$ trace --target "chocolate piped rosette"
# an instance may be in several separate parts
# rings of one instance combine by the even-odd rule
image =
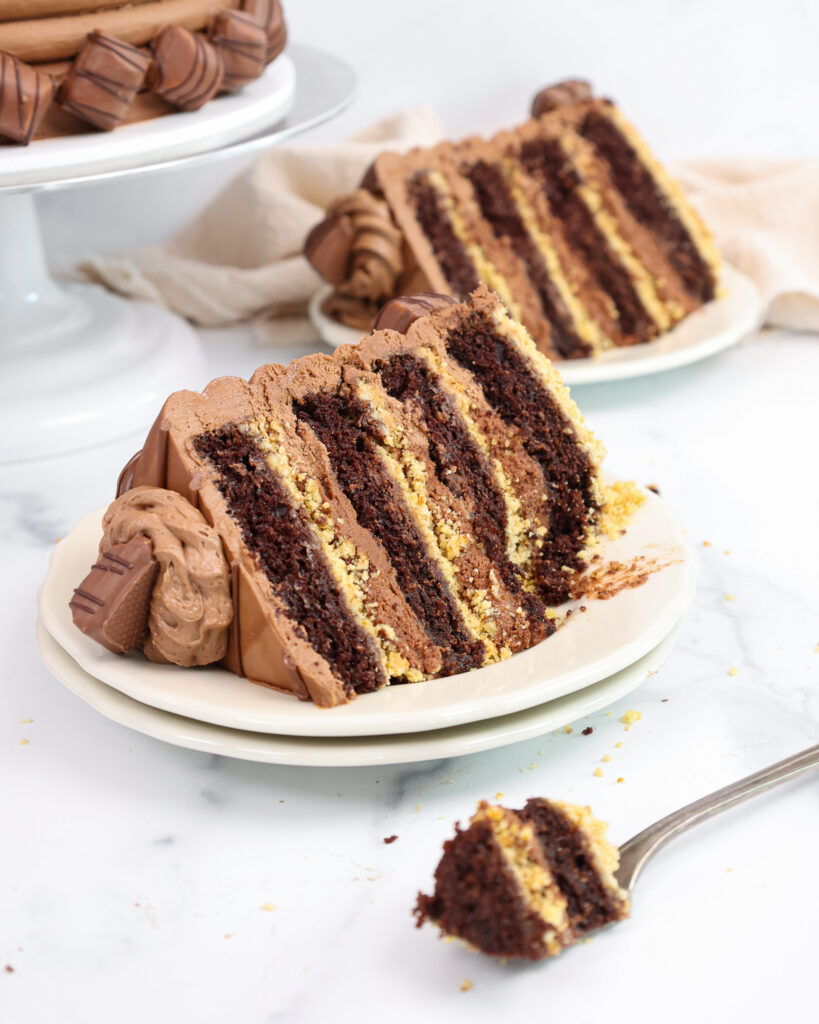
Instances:
[[[455,836],[444,844],[444,852],[434,874],[435,889],[431,895],[419,894],[415,910],[418,927],[429,921],[439,927],[443,935],[459,938],[472,949],[503,959],[541,960],[554,956],[603,927],[628,917],[630,906],[628,895],[616,881],[620,852],[605,838],[606,825],[593,817],[588,807],[534,797],[522,809],[514,810],[482,802],[466,828],[456,827]]]
[[[122,123],[142,120],[180,110],[196,110],[223,92],[237,92],[257,78],[285,48],[287,32],[280,0],[129,0],[128,4],[107,0],[10,0],[0,4],[0,140],[26,146],[32,139],[79,132],[92,128],[109,132]]]
[[[480,286],[464,303],[431,293],[392,301],[378,314],[379,329],[359,345],[258,369],[251,379],[218,378],[201,393],[177,392],[167,400],[142,449],[123,469],[115,501],[106,514],[99,561],[71,599],[76,626],[116,653],[139,647],[150,657],[190,666],[216,662],[253,681],[332,707],[395,682],[419,682],[499,662],[548,638],[559,625],[555,608],[567,599],[602,536],[622,531],[626,513],[622,491],[601,481],[602,446],[589,431],[555,370],[497,296]]]
[[[719,260],[710,235],[682,192],[613,102],[595,97],[588,83],[573,79],[542,90],[534,100],[531,119],[488,140],[475,137],[400,154],[382,153],[366,173],[358,191],[335,202],[305,243],[305,256],[334,290],[321,306],[324,314],[352,327],[369,329],[378,308],[390,298],[408,291],[432,291],[463,299],[482,283],[500,294],[511,313],[524,324],[540,350],[552,359],[581,358],[655,340],[718,294]],[[358,224],[364,210],[376,228],[366,245]]]

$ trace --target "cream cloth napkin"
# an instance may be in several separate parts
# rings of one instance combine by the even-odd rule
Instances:
[[[83,261],[79,273],[124,295],[155,301],[203,326],[221,326],[249,320],[302,314],[320,280],[301,254],[303,239],[334,198],[355,188],[374,157],[386,148],[401,151],[438,142],[442,135],[439,121],[430,109],[418,106],[381,121],[348,141],[330,144],[293,143],[271,150],[237,178],[186,228],[164,245]],[[730,160],[693,162],[672,168],[711,229],[725,258],[757,283],[766,302],[766,323],[794,329],[819,330],[819,161],[770,162]],[[275,337],[282,338],[289,332],[276,330]]]
[[[768,161],[723,159],[695,161],[673,167],[673,173],[715,235],[718,247],[726,260],[755,281],[762,294],[766,309],[765,324],[799,330],[819,331],[819,160]]]

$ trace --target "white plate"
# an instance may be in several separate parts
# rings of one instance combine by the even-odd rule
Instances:
[[[726,263],[723,268],[724,296],[713,301],[691,315],[669,332],[654,342],[610,350],[597,358],[557,361],[563,381],[570,386],[611,381],[653,374],[680,367],[713,355],[737,343],[760,326],[763,310],[760,293],[752,280]],[[327,284],[314,294],[309,304],[309,315],[322,340],[333,346],[358,343],[364,332],[338,323],[321,312],[321,303],[333,290]]]
[[[260,77],[237,93],[219,96],[195,112],[178,112],[136,123],[122,125],[112,132],[96,132],[38,140],[26,147],[3,146],[0,162],[0,188],[20,184],[29,185],[113,170],[134,169],[162,160],[171,160],[226,146],[255,132],[273,126],[289,113],[294,101],[296,73],[294,64],[287,54],[281,54]]]
[[[185,718],[139,703],[96,679],[77,664],[38,621],[37,645],[44,664],[61,683],[107,718],[152,737],[182,747],[256,762],[317,767],[347,767],[405,763],[473,754],[541,736],[611,705],[641,684],[650,675],[654,674],[670,653],[679,628],[679,622],[655,648],[632,665],[597,684],[539,707],[491,720],[434,731],[382,737],[338,738],[309,738],[274,735],[230,729]]]
[[[425,731],[496,717],[539,705],[597,682],[628,666],[654,648],[681,618],[694,597],[696,570],[695,558],[674,515],[661,499],[647,491],[647,500],[636,514],[624,536],[601,546],[602,559],[626,563],[642,555],[668,564],[637,589],[625,590],[609,601],[584,601],[586,612],[576,611],[557,633],[539,645],[498,664],[438,680],[385,688],[334,709],[323,709],[240,678],[222,668],[188,669],[150,663],[138,652],[122,657],[108,651],[75,628],[67,602],[96,558],[103,508],[88,515],[57,545],[39,595],[39,614],[46,628],[70,656],[92,676],[141,702],[185,717],[232,728],[298,736],[362,736]]]

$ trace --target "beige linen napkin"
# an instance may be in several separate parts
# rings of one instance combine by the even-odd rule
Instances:
[[[819,160],[772,161],[723,159],[694,161],[674,167],[673,172],[714,234],[720,251],[726,260],[755,281],[762,294],[766,309],[765,322],[770,325],[799,330],[819,331]]]
[[[82,275],[124,295],[156,302],[203,326],[223,326],[260,317],[303,313],[308,300],[322,281],[301,254],[303,239],[333,199],[356,188],[365,170],[379,153],[385,150],[402,151],[439,142],[442,132],[437,116],[428,108],[417,106],[380,121],[349,141],[328,144],[292,143],[271,150],[233,181],[192,223],[164,245],[140,249],[129,253],[85,259],[77,268]]]
[[[301,314],[320,280],[301,254],[303,239],[333,199],[354,189],[378,152],[435,144],[441,137],[440,123],[430,109],[418,106],[385,119],[349,141],[331,144],[292,143],[270,151],[232,182],[190,225],[166,244],[121,255],[90,258],[79,266],[80,273],[124,295],[155,301],[204,326],[227,325],[256,318]],[[768,162],[745,160],[712,160],[678,165],[672,169],[711,229],[725,258],[757,283],[766,302],[766,323],[794,329],[819,330],[819,161]],[[287,332],[275,331],[269,339],[281,338]]]

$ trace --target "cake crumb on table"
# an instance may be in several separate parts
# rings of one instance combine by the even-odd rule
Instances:
[[[495,798],[499,800],[503,798],[503,791],[499,791],[495,793]]]
[[[24,725],[28,725],[33,723],[33,718],[28,717],[30,718],[19,719],[19,724]]]
[[[29,741],[30,742],[28,738],[21,738],[19,742],[19,746],[24,746],[29,745]]]
[[[618,741],[615,745],[616,748],[622,748],[623,744],[623,742],[622,741]]]
[[[738,670],[735,666],[731,666],[728,671],[728,675],[732,677],[737,675],[738,674]]]
[[[465,992],[470,990],[474,987],[474,983],[469,979],[464,979],[466,980],[462,981],[459,987],[461,992]]]
[[[628,726],[642,719],[642,713],[638,711],[629,709],[623,715],[620,720],[623,723]]]
[[[710,547],[712,546],[710,541],[704,540],[703,539],[702,546],[705,547]]]
[[[722,596],[724,596],[724,600],[729,601],[735,601],[736,599],[735,595],[731,593],[726,593]]]
[[[616,781],[619,784],[624,783],[625,781],[624,777],[618,777]]]
[[[11,974],[9,973],[14,973],[15,970],[14,967],[9,964],[8,963],[5,967],[5,972]]]
[[[395,842],[399,837],[395,834],[383,838],[383,844],[391,844]]]
[[[261,909],[264,911],[274,911],[277,907],[271,902],[266,902],[261,905]]]
[[[564,728],[564,733],[569,734],[573,733],[573,727],[570,725],[566,725]]]
[[[598,766],[599,767],[596,767],[593,773],[595,777],[601,778],[605,775],[604,774],[603,770]]]
[[[587,736],[592,734],[594,730],[592,726],[586,726],[582,731],[582,735]]]
[[[612,759],[611,755],[607,753],[601,759],[605,762],[610,762]]]

